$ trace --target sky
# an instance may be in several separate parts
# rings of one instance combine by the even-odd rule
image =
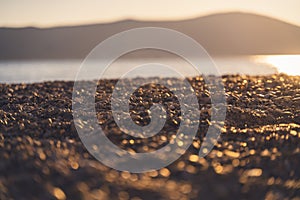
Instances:
[[[225,0],[211,0],[207,1],[199,0],[144,0],[92,0],[88,1],[74,0],[0,0],[0,27],[22,27],[26,26],[47,27],[70,25],[77,25],[97,23],[106,23],[125,19],[148,20],[174,20],[187,19],[222,12],[230,12],[234,11],[255,13],[279,19],[300,26],[300,0]]]

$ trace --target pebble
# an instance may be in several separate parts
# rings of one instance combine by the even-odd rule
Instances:
[[[65,200],[66,198],[66,196],[62,189],[61,189],[57,187],[56,186],[53,190],[53,195],[59,200]]]
[[[0,199],[98,199],[215,199],[225,199],[233,196],[239,199],[270,199],[277,197],[281,199],[296,199],[299,189],[299,152],[300,110],[299,105],[300,77],[281,74],[266,76],[223,76],[227,102],[226,122],[216,127],[223,131],[212,152],[203,158],[197,156],[210,123],[211,111],[210,93],[202,77],[187,78],[196,93],[200,106],[199,129],[189,149],[175,162],[164,168],[141,174],[117,171],[105,166],[93,158],[82,145],[75,128],[72,113],[72,92],[73,82],[64,82],[60,81],[29,84],[0,84],[0,174],[4,174],[0,180]],[[167,87],[174,89],[180,88],[182,84],[176,79],[168,79],[166,87],[150,84],[137,89],[130,101],[131,118],[142,126],[150,123],[150,108],[154,102],[162,104],[168,115],[160,117],[166,120],[165,126],[157,136],[145,139],[135,138],[123,133],[117,126],[110,110],[111,95],[117,80],[112,79],[98,81],[98,89],[95,99],[99,124],[112,142],[119,147],[132,153],[156,151],[170,142],[182,146],[181,135],[177,139],[176,132],[182,121],[179,101]],[[125,85],[129,87],[145,82],[142,77],[132,80],[124,80]],[[89,120],[78,122],[83,130],[89,127]],[[197,123],[193,119],[184,120],[187,125]],[[103,147],[94,145],[92,150],[101,151]],[[92,85],[96,82],[86,81],[86,85]],[[194,105],[186,104],[187,109]],[[82,110],[83,114],[90,111]],[[84,94],[87,90],[78,92]],[[215,77],[209,77],[213,81]]]

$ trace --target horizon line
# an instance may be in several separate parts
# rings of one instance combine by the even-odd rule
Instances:
[[[61,24],[50,26],[52,25],[46,26],[35,25],[17,26],[0,26],[0,29],[30,29],[28,28],[37,29],[46,29],[63,28],[67,28],[83,26],[104,25],[114,24],[118,23],[131,21],[134,22],[151,23],[168,22],[172,23],[173,22],[181,22],[197,20],[197,19],[215,16],[219,15],[234,14],[241,14],[248,15],[259,16],[279,21],[290,25],[295,26],[300,28],[300,24],[293,23],[279,18],[268,15],[260,14],[260,13],[241,11],[226,11],[222,12],[213,12],[209,14],[200,15],[193,17],[184,18],[176,19],[152,20],[147,20],[135,18],[121,18],[116,20],[100,22],[99,21],[83,23],[76,23],[72,24],[72,23]]]

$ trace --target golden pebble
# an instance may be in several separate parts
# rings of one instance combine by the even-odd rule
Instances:
[[[129,142],[132,146],[134,144],[134,140],[130,139],[132,140],[129,140]]]
[[[143,150],[145,151],[149,151],[149,147],[147,146],[143,146]]]
[[[193,145],[196,149],[200,148],[200,146],[199,142],[194,141],[193,144]]]
[[[290,133],[291,135],[296,136],[297,136],[297,131],[293,130],[291,130]]]
[[[179,161],[181,162],[178,162],[177,166],[179,170],[183,170],[185,166],[185,163],[183,161]]]
[[[162,168],[160,171],[160,175],[164,176],[165,177],[169,177],[171,173],[167,168]]]
[[[186,171],[191,174],[195,174],[197,171],[196,167],[192,166],[193,165],[189,165],[186,167]]]
[[[161,136],[161,140],[163,141],[167,141],[167,137],[165,136]]]
[[[254,155],[256,151],[253,149],[252,148],[249,152],[250,155]]]
[[[245,172],[247,175],[247,176],[254,177],[258,177],[262,175],[262,169],[256,168],[248,170]]]
[[[125,179],[126,179],[130,178],[131,174],[128,172],[123,171],[122,173],[121,171],[121,177]]]
[[[246,142],[242,142],[241,141],[240,146],[245,147],[247,146],[247,143]]]
[[[135,174],[131,174],[130,179],[130,180],[134,182],[138,180],[138,176]]]
[[[222,157],[223,156],[223,152],[219,151],[217,153],[217,157]]]
[[[240,162],[238,159],[234,159],[232,162],[232,164],[234,167],[238,167],[240,163]]]
[[[221,165],[217,165],[214,169],[216,173],[220,174],[221,172],[222,174],[223,168]]]
[[[149,176],[152,177],[157,177],[158,176],[158,172],[156,171],[151,171],[150,173],[149,171]]]
[[[261,156],[266,157],[266,156],[270,156],[271,155],[269,151],[266,149],[265,150],[261,152]]]
[[[267,184],[268,185],[273,185],[275,181],[275,179],[276,178],[272,177],[268,179]]]
[[[39,158],[42,160],[46,160],[46,154],[44,152],[40,152],[39,154]]]
[[[53,189],[53,195],[59,200],[65,200],[66,198],[66,196],[64,192],[60,188],[56,187]]]
[[[79,164],[76,162],[71,162],[71,164],[70,164],[72,169],[77,170],[79,168]]]
[[[225,155],[226,155],[232,158],[237,158],[241,155],[240,154],[239,152],[236,152],[228,150],[224,150]]]
[[[285,138],[285,140],[288,140],[289,139],[289,135],[286,135]]]
[[[198,155],[190,155],[189,158],[190,161],[193,162],[198,162],[199,158]]]
[[[278,151],[278,149],[276,147],[272,149],[273,154],[274,153],[277,153]]]

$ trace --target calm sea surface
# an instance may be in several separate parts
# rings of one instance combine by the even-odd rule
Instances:
[[[83,60],[33,60],[29,61],[0,61],[0,83],[19,83],[24,82],[29,83],[36,82],[60,80],[75,80],[77,74],[79,70]],[[214,61],[221,75],[230,74],[264,75],[282,72],[294,75],[300,75],[300,55],[295,55],[293,56],[259,56],[237,57],[233,57],[213,58]],[[184,76],[192,76],[198,73],[191,65],[182,59],[149,59],[118,60],[111,64],[105,72],[100,78],[97,70],[106,68],[101,61],[94,61],[80,78],[86,80],[93,80],[103,78],[118,78],[140,65],[147,63],[158,63],[170,66],[175,70]],[[134,77],[138,76],[145,77],[159,76],[164,77],[172,77],[172,73],[164,68],[158,71],[151,69],[151,65],[146,69],[127,74],[128,77]],[[210,66],[208,61],[203,59],[200,69],[203,68],[208,68]]]

